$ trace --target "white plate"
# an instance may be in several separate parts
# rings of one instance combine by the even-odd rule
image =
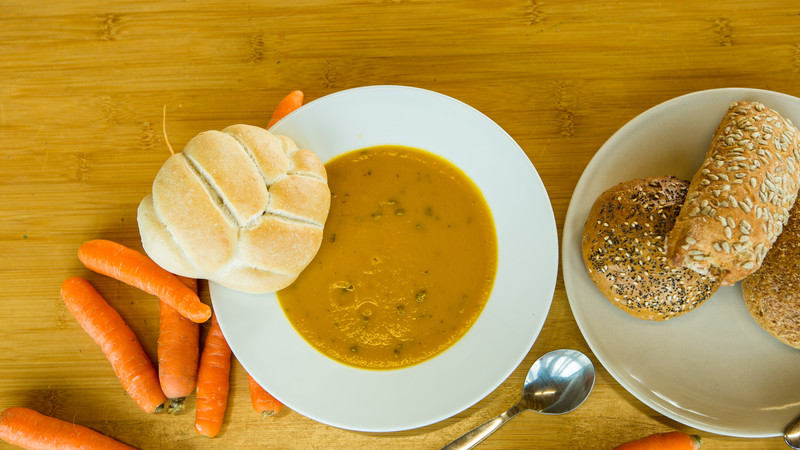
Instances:
[[[740,100],[759,101],[800,125],[800,99],[770,91],[732,88],[696,92],[663,103],[643,113],[624,126],[602,146],[585,170],[573,194],[564,226],[562,260],[566,291],[576,320],[592,351],[616,380],[637,398],[657,411],[677,421],[701,430],[724,435],[744,437],[781,436],[784,428],[800,411],[800,352],[773,339],[755,323],[744,306],[739,284],[723,288],[697,310],[666,322],[648,322],[631,317],[605,299],[589,278],[582,259],[581,246],[582,229],[591,206],[600,193],[617,183],[638,177],[673,175],[689,180],[703,160],[715,129],[732,101]]]
[[[531,162],[508,134],[483,114],[459,101],[431,91],[401,86],[372,86],[338,92],[305,105],[276,124],[271,131],[294,138],[300,147],[311,149],[325,161],[347,151],[383,144],[407,145],[439,154],[460,167],[480,188],[492,211],[498,236],[498,271],[493,291],[479,319],[462,339],[437,357],[406,369],[375,371],[353,368],[324,357],[303,340],[288,322],[274,295],[248,295],[211,284],[211,299],[223,332],[237,358],[254,378],[290,409],[323,423],[352,430],[379,432],[411,429],[440,421],[471,406],[499,386],[526,356],[542,327],[551,303],[558,267],[558,251],[555,221],[547,193]]]

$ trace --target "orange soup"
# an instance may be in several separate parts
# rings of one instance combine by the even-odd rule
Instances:
[[[444,159],[422,150],[396,146],[380,146],[358,150],[339,156],[326,164],[332,196],[330,211],[324,230],[324,240],[316,257],[292,285],[277,293],[280,304],[291,323],[304,339],[325,355],[349,365],[369,369],[393,369],[413,365],[439,354],[463,336],[477,319],[486,303],[493,285],[497,263],[496,235],[490,210],[477,186],[459,169]]]

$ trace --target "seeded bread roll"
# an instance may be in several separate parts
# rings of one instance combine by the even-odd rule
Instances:
[[[324,165],[312,152],[298,148],[290,138],[274,135],[262,128],[245,125],[233,125],[221,131],[204,131],[189,141],[182,152],[174,155],[165,162],[154,180],[152,194],[143,199],[138,210],[138,222],[144,250],[158,264],[168,271],[188,277],[207,279],[237,290],[254,293],[274,292],[290,284],[314,257],[321,244],[323,228],[330,205],[330,194]]]
[[[698,307],[718,289],[719,285],[710,278],[683,267],[670,266],[666,261],[665,238],[680,210],[689,183],[671,176],[632,180],[616,185],[600,195],[591,209],[584,228],[582,243],[584,261],[591,279],[610,302],[635,317],[647,320],[663,321],[686,313]]]
[[[782,232],[765,258],[760,269],[743,280],[741,284],[745,304],[756,323],[774,337],[787,345],[800,349],[800,273],[797,269],[800,258],[800,202],[796,202],[793,208],[790,212],[790,216]]]
[[[788,212],[794,203],[800,184],[800,151],[798,147],[799,132],[791,123],[772,110],[759,103],[735,102],[730,107],[716,130],[704,162],[691,181],[685,202],[673,228],[668,237],[667,252],[672,266],[684,266],[716,278],[724,285],[732,285],[757,270],[788,219]]]

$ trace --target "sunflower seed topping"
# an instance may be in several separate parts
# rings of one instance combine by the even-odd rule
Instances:
[[[756,269],[783,228],[800,189],[800,132],[788,121],[762,103],[732,102],[716,132],[703,163],[691,182],[685,203],[667,242],[676,242],[682,246],[666,247],[674,264],[681,264],[703,273],[709,273],[719,277],[724,284],[732,284]],[[699,234],[695,231],[689,240],[690,221],[710,230]],[[708,222],[703,216],[717,219]]]

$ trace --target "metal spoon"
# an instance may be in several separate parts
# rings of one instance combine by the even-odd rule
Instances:
[[[800,449],[800,415],[795,420],[787,426],[784,432],[784,438],[786,443],[791,447],[795,449]]]
[[[593,388],[595,377],[594,366],[587,356],[576,350],[562,349],[547,353],[534,362],[526,377],[521,401],[507,411],[477,427],[445,446],[442,450],[461,449],[468,449],[475,446],[507,422],[523,411],[532,410],[543,414],[554,415],[564,414],[572,411],[582,404]]]

